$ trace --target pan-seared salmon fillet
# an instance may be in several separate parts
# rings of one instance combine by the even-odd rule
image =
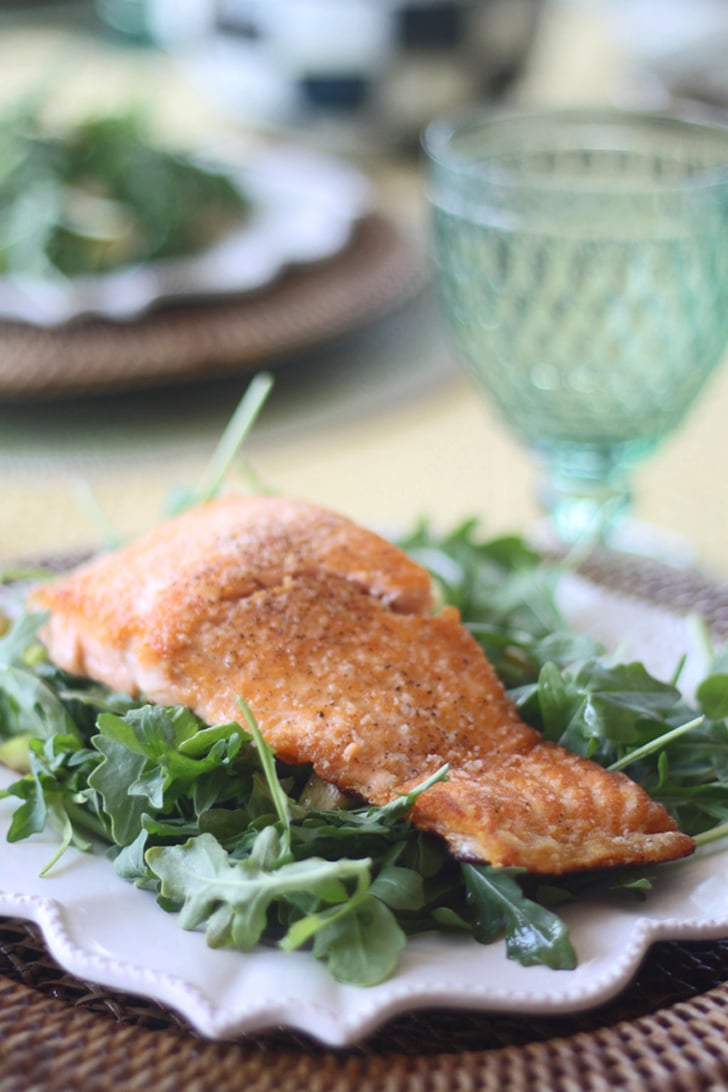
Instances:
[[[433,614],[430,576],[395,546],[333,512],[296,500],[231,495],[184,513],[126,547],[35,590],[31,605],[51,612],[44,636],[51,657],[62,667],[160,703],[186,705],[210,723],[239,718],[238,696],[246,698],[268,743],[289,763],[310,763],[323,780],[382,805],[448,763],[450,778],[420,795],[411,814],[416,826],[440,834],[457,856],[552,874],[619,864],[655,862],[686,856],[695,846],[662,808],[631,780],[547,742],[520,719],[483,652],[451,606]]]

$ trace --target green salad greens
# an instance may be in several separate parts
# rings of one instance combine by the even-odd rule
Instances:
[[[307,767],[289,767],[278,761],[262,737],[242,694],[237,721],[207,726],[187,709],[146,704],[60,670],[48,660],[37,638],[44,616],[23,614],[0,638],[0,759],[21,774],[0,796],[17,801],[7,838],[15,842],[52,826],[59,832],[59,850],[45,870],[49,875],[68,846],[91,851],[101,845],[122,877],[149,892],[188,929],[204,929],[209,944],[247,951],[260,944],[310,949],[337,980],[366,986],[392,975],[408,936],[426,930],[465,932],[484,944],[504,936],[508,956],[526,965],[541,963],[560,970],[574,967],[577,959],[557,906],[599,888],[643,898],[652,878],[635,868],[547,880],[519,870],[458,862],[436,837],[416,831],[406,816],[415,798],[448,769],[383,808],[332,793]],[[432,573],[442,601],[457,605],[526,718],[550,739],[611,768],[625,768],[675,815],[682,829],[705,842],[728,831],[728,657],[721,655],[689,704],[681,695],[676,682],[655,680],[640,663],[611,664],[592,640],[567,630],[556,604],[559,569],[542,561],[519,537],[482,540],[470,522],[442,537],[423,524],[401,546]]]
[[[185,154],[169,151],[152,140],[140,116],[132,112],[119,115],[92,117],[65,130],[51,132],[45,127],[35,102],[0,118],[0,253],[0,275],[53,279],[102,273],[138,263],[184,256],[201,250],[242,222],[250,205],[238,186],[224,173]]]

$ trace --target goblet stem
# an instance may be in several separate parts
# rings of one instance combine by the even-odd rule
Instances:
[[[607,544],[630,509],[632,497],[628,474],[629,466],[619,452],[609,449],[590,449],[579,447],[561,448],[540,453],[545,466],[539,486],[539,498],[558,540],[566,545],[585,544]]]

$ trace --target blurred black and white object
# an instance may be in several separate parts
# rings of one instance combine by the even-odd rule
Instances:
[[[351,136],[385,142],[414,140],[423,126],[437,113],[498,96],[520,71],[537,31],[542,0],[150,0],[149,22],[153,36],[160,45],[178,54],[195,80],[213,98],[246,120],[273,125],[339,130]]]

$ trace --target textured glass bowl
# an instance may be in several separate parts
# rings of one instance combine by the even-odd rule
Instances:
[[[678,427],[728,345],[728,129],[659,115],[564,111],[538,114],[487,114],[457,122],[437,121],[425,133],[432,218],[432,253],[440,301],[455,347],[470,374],[517,436],[534,452],[546,468],[540,494],[560,539],[573,542],[587,536],[605,540],[630,501],[630,468]]]

